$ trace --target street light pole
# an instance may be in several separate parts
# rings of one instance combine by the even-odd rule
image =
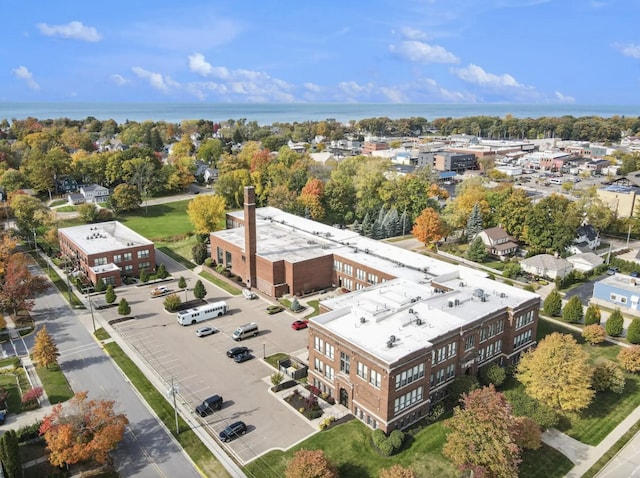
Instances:
[[[171,380],[171,386],[168,392],[172,395],[173,399],[174,412],[176,429],[176,435],[179,435],[180,431],[179,429],[178,414],[176,400],[176,394],[178,393],[177,386],[174,385],[174,378],[172,375]]]
[[[90,306],[90,310],[92,319],[93,330],[94,336],[96,332],[96,327],[95,322],[94,313],[92,305],[91,297],[90,292],[88,287],[86,290],[87,294],[87,298]]]

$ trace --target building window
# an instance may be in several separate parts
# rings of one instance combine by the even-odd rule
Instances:
[[[448,365],[445,371],[445,379],[448,380],[452,379],[455,375],[455,364],[452,364]]]
[[[115,254],[113,257],[113,262],[116,263],[122,262],[122,255],[120,254]]]
[[[222,264],[223,262],[223,250],[219,247],[217,247],[217,262],[218,264]]]
[[[628,303],[627,302],[627,297],[625,297],[625,296],[613,293],[611,293],[610,296],[610,300],[613,302],[624,304]]]
[[[151,264],[149,263],[151,262],[142,262],[138,264],[139,269],[150,269]]]
[[[425,371],[424,373],[425,365],[422,363],[400,373],[396,375],[396,389],[399,389],[405,386],[410,384],[419,379],[424,377]]]
[[[335,271],[342,272],[342,262],[337,260],[334,260],[334,264],[333,267]]]
[[[324,348],[324,341],[318,337],[316,336],[314,339],[314,347],[317,351],[322,353]]]
[[[326,364],[325,371],[325,377],[329,379],[329,380],[333,380],[334,378],[334,370],[331,366],[327,365]]]
[[[113,276],[102,277],[104,283],[107,285],[115,285],[115,277]]]
[[[368,282],[373,285],[377,284],[378,282],[378,277],[377,275],[372,273],[368,273],[367,278],[367,282]]]
[[[314,361],[314,366],[315,370],[321,373],[323,372],[323,362],[321,361],[317,358],[315,358]]]
[[[326,343],[325,346],[325,355],[329,357],[332,361],[334,358],[334,346],[330,344]]]
[[[133,265],[129,264],[124,266],[124,272],[127,273],[132,272],[133,270]]]
[[[397,413],[406,408],[422,400],[423,398],[423,387],[419,387],[395,399],[394,404],[394,412]]]
[[[532,330],[530,329],[525,332],[519,335],[514,338],[514,349],[516,349],[527,343],[531,341],[532,337]]]
[[[344,264],[344,273],[347,275],[352,276],[353,272],[353,268],[352,265],[348,264]]]
[[[232,254],[230,251],[226,251],[225,256],[225,266],[230,269],[232,266]]]
[[[130,252],[123,254],[124,258],[124,261],[132,261],[132,253]]]
[[[366,380],[367,379],[368,371],[368,367],[364,364],[360,362],[357,362],[357,376]]]
[[[350,372],[350,357],[346,354],[344,352],[340,352],[340,372],[344,373],[348,375]]]
[[[357,270],[356,268],[356,278],[361,281],[365,281],[366,279],[366,271],[358,268]]]
[[[451,343],[450,342],[447,346],[447,358],[451,358],[455,356],[456,355],[457,343],[455,342]]]
[[[534,314],[533,311],[528,311],[528,312],[524,314],[517,317],[516,322],[516,329],[518,329],[533,322],[534,318]]]
[[[349,290],[353,290],[353,281],[350,279],[344,278],[343,277],[342,282],[343,287]]]
[[[474,347],[475,339],[475,335],[470,335],[465,338],[465,351],[467,351],[473,348]]]
[[[138,249],[137,254],[138,259],[148,258],[150,254],[149,250],[139,250]]]
[[[381,374],[375,371],[371,370],[370,375],[370,383],[376,387],[376,388],[380,388],[381,386]]]

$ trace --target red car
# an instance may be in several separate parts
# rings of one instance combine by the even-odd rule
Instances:
[[[291,328],[295,330],[298,330],[307,328],[308,324],[308,321],[306,320],[296,320],[291,324]]]

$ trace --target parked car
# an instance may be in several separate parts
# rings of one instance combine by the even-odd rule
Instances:
[[[245,351],[245,352],[237,354],[233,357],[234,361],[237,363],[241,363],[249,360],[253,358],[253,356],[249,351]]]
[[[612,267],[608,269],[607,272],[608,275],[615,275],[619,270],[619,268],[617,267]]]
[[[226,353],[229,358],[234,358],[235,356],[249,351],[248,347],[242,346],[237,346],[239,347],[234,347],[228,350]]]
[[[232,440],[246,433],[247,427],[245,423],[241,421],[239,421],[231,424],[219,433],[219,437],[222,442],[227,442]]]
[[[308,327],[308,320],[296,320],[291,324],[291,328],[295,330],[299,330],[304,329]]]
[[[6,409],[2,409],[1,411],[0,409],[0,425],[4,424],[6,419],[7,414],[7,410]]]
[[[218,330],[212,327],[201,327],[196,330],[196,335],[199,337],[203,337],[214,334],[218,332]]]
[[[640,277],[640,272],[636,271],[632,271],[630,274],[630,276],[636,278]]]
[[[162,296],[162,295],[166,294],[170,291],[168,287],[164,286],[160,286],[155,288],[151,291],[151,296],[154,297]]]
[[[251,300],[257,298],[257,296],[254,292],[249,289],[246,289],[246,288],[242,290],[243,295],[246,299]]]
[[[281,305],[272,305],[268,307],[267,308],[267,313],[270,315],[272,315],[280,312],[284,310],[284,307]]]
[[[207,398],[199,405],[195,409],[196,413],[201,417],[205,417],[214,413],[214,411],[222,409],[223,403],[223,398],[219,395],[214,395]]]

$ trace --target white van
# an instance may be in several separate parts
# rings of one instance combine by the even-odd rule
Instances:
[[[250,323],[238,327],[232,334],[232,338],[237,341],[243,340],[244,338],[252,336],[257,336],[259,332],[258,325],[255,323]]]

